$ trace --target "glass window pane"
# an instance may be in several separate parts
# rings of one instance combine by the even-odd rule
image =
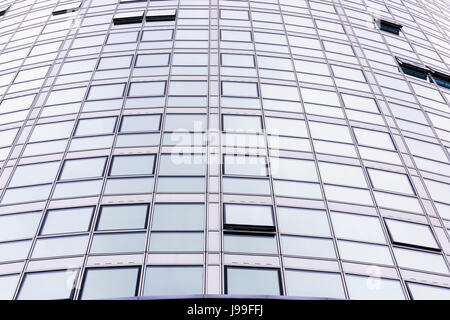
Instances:
[[[114,205],[102,206],[101,208],[99,220],[98,219],[96,230],[107,230],[130,229],[140,229],[145,228],[147,219],[148,205],[144,204],[139,205]]]
[[[281,295],[282,293],[280,286],[280,277],[278,269],[249,268],[227,267],[226,270],[226,294],[261,295]]]
[[[298,270],[286,270],[286,278],[287,294],[290,296],[298,296],[308,298],[328,298],[345,299],[345,296],[341,276],[336,273],[319,272]]]
[[[265,157],[250,156],[224,155],[224,173],[227,174],[241,175],[254,176],[267,176],[267,163]]]
[[[323,162],[319,162],[319,168],[321,173],[321,177],[324,183],[343,185],[357,187],[367,188],[367,185],[362,168],[358,166],[354,166],[338,164],[334,163]]]
[[[141,252],[145,250],[146,234],[140,232],[138,233],[128,233],[106,234],[98,234],[94,235],[91,246],[90,251],[92,253],[110,253],[133,252]]]
[[[37,125],[34,129],[29,141],[30,142],[61,139],[68,138],[71,134],[74,122],[72,121],[64,121],[66,122],[61,122],[45,124]]]
[[[61,237],[47,238],[42,238],[37,240],[32,254],[32,258],[56,257],[57,256],[80,255],[85,253],[87,248],[89,237],[88,235],[84,235],[80,236]]]
[[[396,243],[436,249],[440,249],[435,239],[430,227],[427,225],[420,224],[403,221],[389,219],[385,219],[386,224],[393,242]]]
[[[202,230],[204,226],[204,204],[166,204],[158,203],[154,205],[154,210],[152,220],[152,230]]]
[[[84,208],[79,208],[57,209],[48,210],[45,219],[44,224],[41,230],[40,234],[44,235],[51,234],[66,233],[81,232],[88,231],[91,223],[94,207],[86,207]]]
[[[375,217],[352,214],[332,212],[331,215],[332,222],[336,237],[353,240],[382,243],[386,243],[382,228],[379,219]]]
[[[31,247],[32,241],[30,240],[26,240],[24,241],[16,241],[6,242],[0,243],[0,262],[3,262],[19,260],[25,260],[28,256],[29,251]]]
[[[157,185],[157,192],[169,192],[178,193],[176,192],[185,193],[203,193],[205,189],[205,180],[203,177],[199,178],[195,177],[179,177],[181,178],[175,177],[159,177]]]
[[[122,84],[99,85],[95,86],[91,86],[87,99],[90,100],[106,99],[115,98],[119,98],[123,96],[124,91],[125,87],[125,83],[120,83]]]
[[[110,173],[111,176],[130,175],[146,174],[148,175],[153,174],[154,170],[155,155],[128,155],[124,156],[114,156],[113,159],[111,168]]]
[[[20,275],[16,274],[18,275],[4,275],[0,276],[0,300],[12,300],[18,283]]]
[[[105,57],[101,58],[98,67],[99,70],[113,69],[122,68],[129,68],[131,64],[132,56],[123,56],[119,57]]]
[[[139,273],[139,267],[129,267],[121,268],[90,268],[86,270],[85,276],[81,293],[80,299],[84,300],[93,299],[104,299],[134,297],[137,293],[137,285]]]
[[[157,81],[153,82],[135,82],[131,83],[129,91],[129,96],[161,96],[165,95],[166,86],[166,82],[164,81]]]
[[[321,210],[316,210],[296,208],[281,207],[277,207],[279,230],[283,233],[318,236],[331,236],[330,228],[327,217],[326,212]]]
[[[223,115],[223,131],[242,131],[247,132],[260,131],[262,128],[261,117],[257,116],[249,116],[227,115]]]
[[[291,180],[310,181],[314,182],[318,182],[318,178],[316,168],[314,161],[306,160],[293,159],[283,158],[277,158],[271,157],[270,160],[271,164],[271,168],[272,174],[274,178]]]
[[[44,163],[25,165],[18,166],[15,171],[13,177],[10,182],[9,187],[27,186],[29,185],[47,183],[51,182],[55,179],[59,166],[59,162],[47,162],[49,163]]]
[[[449,274],[448,268],[441,254],[438,254],[415,250],[412,250],[400,248],[393,248],[396,259],[399,266],[402,267],[421,270],[440,273]]]
[[[275,236],[255,235],[228,234],[227,234],[224,234],[224,250],[230,252],[257,253],[270,254],[274,254],[278,253],[276,240]]]
[[[103,180],[91,180],[89,181],[80,181],[74,182],[58,183],[55,188],[53,195],[53,198],[82,197],[92,195],[98,195],[101,191]]]
[[[255,205],[226,204],[225,204],[224,207],[224,224],[236,227],[240,226],[243,227],[249,228],[257,226],[260,227],[274,227],[273,212],[271,206]]]
[[[263,179],[254,179],[236,178],[222,177],[222,191],[226,193],[251,194],[269,195],[271,192],[270,187],[269,180]]]
[[[120,127],[120,132],[135,132],[150,131],[154,131],[159,130],[160,124],[160,115],[141,115],[137,116],[124,116],[122,120],[121,129]]]
[[[206,170],[206,160],[204,155],[194,154],[163,154],[160,156],[160,160],[159,175],[204,175]]]
[[[104,118],[84,119],[79,120],[76,131],[75,132],[75,136],[93,135],[100,134],[109,134],[114,132],[116,121],[116,117],[108,117]]]
[[[152,232],[150,238],[149,251],[203,251],[204,244],[203,233],[201,232]]]
[[[413,300],[450,300],[450,289],[442,287],[422,284],[409,282],[406,282],[407,285]]]
[[[72,270],[62,270],[58,271],[40,272],[26,274],[20,289],[17,300],[36,300],[59,299],[70,299],[72,296],[73,285],[78,271]]]
[[[407,175],[403,174],[385,171],[373,169],[368,168],[368,172],[373,186],[375,188],[389,191],[405,193],[414,195],[415,193],[412,187],[409,179]]]
[[[107,157],[102,157],[100,158],[77,159],[65,160],[64,164],[60,178],[61,180],[70,179],[74,179],[94,177],[99,177],[103,175],[103,173]]]
[[[359,300],[403,300],[405,299],[402,288],[398,280],[385,279],[376,277],[370,277],[355,275],[345,275],[346,282],[349,293],[350,299]]]
[[[29,213],[22,213],[18,214],[4,215],[0,216],[0,241],[5,241],[18,239],[31,238],[35,235],[38,226],[41,218],[42,212],[31,212]]]
[[[336,258],[336,255],[333,242],[331,239],[315,238],[304,237],[290,236],[281,236],[282,251],[286,255],[293,255],[309,257],[329,258],[334,259]]]
[[[160,296],[167,295],[176,295],[199,294],[203,294],[203,268],[200,266],[149,266],[146,271],[144,291],[143,296],[152,296],[156,295]]]
[[[387,246],[364,243],[349,241],[338,240],[337,242],[340,255],[341,259],[347,260],[363,262],[375,264],[393,265],[394,264],[388,247]]]

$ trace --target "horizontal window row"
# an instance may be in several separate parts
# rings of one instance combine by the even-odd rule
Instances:
[[[303,270],[285,269],[286,294],[282,289],[280,271],[276,268],[265,268],[225,266],[225,294],[234,295],[285,295],[306,298],[321,298],[346,299],[342,277],[339,273]],[[133,297],[138,295],[140,273],[144,270],[137,266],[128,267],[109,267],[87,268],[84,273],[78,299],[104,299]],[[203,266],[146,266],[142,295],[148,296],[203,294]],[[17,299],[73,299],[75,292],[75,284],[79,276],[80,271],[76,269],[26,273],[18,290]],[[345,280],[349,298],[361,300],[367,299],[402,300],[406,298],[400,281],[396,279],[378,278],[372,284],[369,277],[355,274],[345,274]],[[410,282],[406,282],[408,293],[412,299],[448,299],[450,295],[450,289],[443,287]],[[4,299],[12,299],[19,280],[18,275],[0,276],[0,297]]]

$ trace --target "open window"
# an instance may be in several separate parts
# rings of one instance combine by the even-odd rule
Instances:
[[[411,62],[401,59],[397,57],[397,61],[399,65],[403,72],[404,73],[408,75],[414,76],[414,77],[426,80],[428,76],[428,70],[417,65]]]
[[[52,13],[53,16],[65,14],[74,12],[79,10],[81,3],[79,2],[75,2],[71,3],[60,5],[56,7],[55,8]]]
[[[118,13],[114,15],[113,20],[114,25],[130,24],[135,23],[140,23],[143,21],[144,13],[143,11],[140,11],[136,12],[130,12]]]
[[[171,9],[169,10],[158,10],[152,11],[154,10],[149,11],[146,16],[146,21],[148,22],[171,21],[175,21],[176,17],[177,11],[176,9]]]
[[[376,22],[380,30],[381,30],[394,34],[399,35],[402,25],[394,23],[384,19],[377,19]]]

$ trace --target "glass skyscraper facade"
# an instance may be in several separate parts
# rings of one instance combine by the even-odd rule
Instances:
[[[163,1],[113,0],[4,0],[0,2],[0,299],[95,299],[205,295],[288,296],[294,298],[369,299],[450,299],[450,8],[447,0],[167,0]]]

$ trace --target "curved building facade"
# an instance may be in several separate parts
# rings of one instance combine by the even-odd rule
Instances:
[[[209,295],[280,296],[313,299],[450,299],[450,87],[449,4],[444,0],[209,0],[128,1],[124,0],[0,0],[0,299],[96,299]]]

